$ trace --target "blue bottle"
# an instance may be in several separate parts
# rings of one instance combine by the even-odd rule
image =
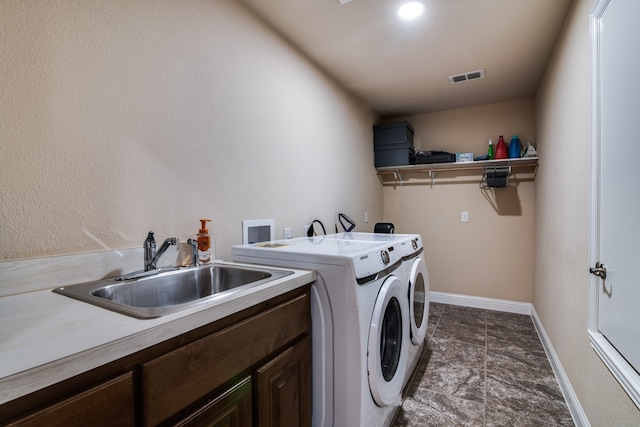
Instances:
[[[522,145],[520,140],[517,135],[514,134],[509,144],[508,151],[508,157],[511,158],[520,158],[521,156]]]

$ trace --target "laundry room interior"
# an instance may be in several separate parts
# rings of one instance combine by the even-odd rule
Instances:
[[[367,25],[353,39],[319,45],[312,55],[285,34],[286,24],[296,21],[293,0],[275,0],[267,20],[266,3],[257,0],[119,1],[0,1],[2,63],[0,171],[0,324],[0,353],[10,361],[0,371],[0,424],[30,415],[63,395],[93,386],[89,370],[105,381],[138,362],[150,366],[177,348],[180,337],[167,335],[165,344],[152,344],[153,333],[132,325],[133,320],[160,327],[168,320],[120,319],[121,314],[108,313],[107,323],[127,334],[117,363],[96,355],[101,343],[81,345],[70,335],[45,350],[34,346],[32,337],[49,338],[81,322],[72,312],[51,316],[53,288],[120,276],[143,267],[144,239],[152,229],[160,249],[162,240],[175,236],[180,242],[166,250],[171,259],[191,259],[202,218],[210,218],[211,259],[232,264],[234,246],[243,244],[243,221],[272,219],[274,240],[307,237],[307,227],[318,220],[329,234],[344,231],[338,214],[346,214],[355,224],[353,232],[372,233],[377,223],[393,223],[396,234],[420,234],[428,274],[429,298],[436,303],[532,315],[575,425],[640,425],[639,404],[593,348],[590,339],[591,198],[593,113],[592,108],[592,14],[598,0],[525,0],[547,4],[561,2],[547,23],[516,14],[501,14],[509,0],[489,0],[477,26],[539,27],[538,61],[527,70],[534,83],[515,89],[519,78],[488,67],[484,81],[450,85],[446,76],[486,66],[463,59],[484,43],[494,43],[489,51],[510,61],[511,50],[528,48],[478,36],[460,52],[443,51],[430,60],[434,67],[417,68],[412,57],[402,58],[413,74],[442,78],[446,88],[432,96],[395,80],[376,80],[393,52],[378,51],[379,62],[362,75],[333,75],[312,56],[344,51],[365,63],[368,57],[351,44],[371,33]],[[510,170],[505,188],[486,187],[485,170],[382,173],[374,164],[374,125],[409,122],[415,150],[487,155],[488,141],[517,134],[524,148],[531,144],[538,154],[534,166]],[[334,8],[362,8],[364,4],[400,3],[368,0],[321,0]],[[475,84],[498,88],[488,102],[475,103]],[[376,97],[371,81],[396,91],[391,104]],[[154,424],[137,411],[148,401],[135,396],[133,425]],[[111,333],[90,314],[93,338],[108,340]],[[294,264],[291,279],[299,287],[312,275]],[[266,308],[285,299],[265,292],[259,301]],[[262,316],[256,307],[241,305],[247,315]],[[216,327],[229,327],[231,322],[215,315]],[[418,106],[401,103],[414,95],[423,103]],[[184,333],[194,342],[204,337],[191,330]],[[57,360],[40,359],[47,353],[63,355]],[[78,367],[70,366],[76,356],[87,362]],[[395,41],[400,44],[410,37],[405,30]],[[148,359],[134,359],[133,352],[140,352]],[[309,37],[316,36],[317,27],[308,28]],[[288,296],[304,298],[288,287]],[[67,308],[66,296],[54,295]],[[326,233],[314,224],[317,238]],[[456,21],[446,22],[453,33]],[[425,0],[428,9],[436,0]]]
[[[434,266],[429,272],[432,291],[517,301],[529,301],[533,298],[534,186],[534,172],[527,171],[524,175],[518,171],[509,188],[481,188],[482,170],[455,176],[435,170],[432,178],[414,179],[409,175],[404,176],[405,184],[399,179],[388,182],[383,188],[383,218],[395,224],[399,233],[412,231],[421,234],[426,241],[439,243],[431,247],[425,246],[425,255]],[[470,151],[476,153],[484,153],[488,141],[474,136],[479,134],[493,136],[497,143],[499,135],[492,134],[492,129],[503,129],[506,135],[518,134],[522,141],[532,141],[535,135],[535,105],[533,97],[516,100],[399,118],[414,127],[414,144],[422,150],[443,150],[456,153]],[[461,222],[461,212],[468,212],[468,222]]]

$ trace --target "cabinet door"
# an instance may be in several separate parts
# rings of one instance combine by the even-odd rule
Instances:
[[[141,369],[142,379],[142,409],[145,426],[155,426],[181,412],[243,372],[251,370],[255,365],[297,337],[306,334],[311,328],[309,309],[309,294],[306,293],[241,322],[143,364]]]
[[[135,426],[134,398],[133,393],[133,380],[132,373],[128,373],[57,403],[9,425],[14,426],[63,426],[67,427],[76,426]]]
[[[197,426],[216,427],[252,427],[251,377],[248,377],[243,380],[203,407],[192,415],[178,423],[176,425],[180,427],[193,427]]]
[[[311,426],[311,339],[307,336],[301,341],[258,369],[255,374],[257,391],[258,427],[295,426]]]

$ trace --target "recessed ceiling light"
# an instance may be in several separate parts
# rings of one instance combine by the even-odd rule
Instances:
[[[414,19],[421,15],[424,11],[425,7],[423,3],[418,1],[411,1],[403,4],[398,10],[398,16],[403,19]]]

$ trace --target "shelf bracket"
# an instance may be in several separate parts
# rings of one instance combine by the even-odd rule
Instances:
[[[402,174],[396,171],[394,173],[394,179],[402,185],[403,185],[403,178]]]

